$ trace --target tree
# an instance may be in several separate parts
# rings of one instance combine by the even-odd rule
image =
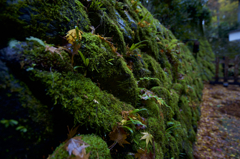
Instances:
[[[239,0],[209,0],[208,2],[208,6],[210,9],[212,13],[212,25],[208,27],[206,27],[205,31],[208,39],[212,45],[214,51],[216,55],[221,56],[225,55],[232,56],[233,56],[240,53],[239,52],[240,47],[238,42],[229,42],[228,35],[228,34],[231,30],[235,30],[240,27],[239,26],[238,17],[239,4]]]
[[[205,24],[210,24],[211,18],[210,12],[206,5],[206,2],[203,0],[141,0],[142,3],[161,23],[173,32],[175,36],[176,36],[180,39],[185,39],[183,35],[188,34],[189,29],[193,28],[197,28],[199,31],[203,32],[202,27],[203,29],[202,23],[204,20]]]

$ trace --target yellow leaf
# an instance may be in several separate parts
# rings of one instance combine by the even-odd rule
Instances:
[[[69,30],[66,36],[68,42],[72,44],[73,46],[73,44],[77,38],[76,29],[71,29],[73,30]],[[80,40],[82,39],[82,35],[81,37],[82,32],[79,30],[79,34],[78,32]]]
[[[235,155],[233,154],[229,155],[232,157],[235,157]]]
[[[147,132],[143,132],[141,133],[145,135],[143,136],[142,136],[140,140],[146,139],[146,146],[148,146],[149,140],[152,144],[152,140],[153,136]]]

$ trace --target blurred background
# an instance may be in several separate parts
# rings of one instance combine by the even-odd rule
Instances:
[[[198,37],[202,36],[206,37],[209,43],[211,44],[214,54],[219,57],[228,56],[230,58],[240,54],[240,0],[140,0],[143,5],[165,26],[173,32],[176,37],[180,40],[192,39],[192,37]]]

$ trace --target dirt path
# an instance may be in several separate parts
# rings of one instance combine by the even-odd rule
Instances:
[[[203,102],[201,108],[201,120],[199,121],[199,125],[197,137],[197,141],[195,145],[194,151],[194,155],[195,159],[240,159],[240,86],[230,86],[226,88],[221,85],[211,86],[213,85],[205,85],[203,93]]]

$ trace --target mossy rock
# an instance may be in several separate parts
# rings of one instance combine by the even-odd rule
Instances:
[[[111,159],[110,150],[109,150],[107,145],[105,141],[100,138],[100,137],[93,134],[89,135],[90,134],[86,135],[79,135],[83,138],[80,139],[89,145],[91,145],[90,146],[86,148],[86,154],[90,153],[89,159],[97,159],[95,158],[104,159]],[[49,157],[49,159],[65,159],[69,157],[69,154],[67,150],[66,151],[65,143],[62,144],[61,143]],[[73,153],[71,156],[74,157]]]
[[[109,157],[108,145],[99,137],[104,137],[111,132],[113,126],[122,121],[122,111],[127,111],[144,108],[149,110],[138,113],[146,119],[147,128],[143,130],[133,130],[133,134],[129,135],[127,139],[130,143],[123,147],[117,146],[118,153],[111,152],[112,158],[134,158],[127,153],[136,153],[139,147],[146,148],[146,140],[139,140],[142,136],[141,132],[150,132],[155,140],[155,150],[156,158],[179,158],[184,154],[184,158],[192,158],[192,145],[195,140],[197,125],[200,115],[201,92],[203,88],[202,79],[209,79],[214,68],[212,65],[201,60],[209,61],[215,56],[207,55],[210,49],[206,40],[201,41],[200,52],[195,58],[186,46],[182,44],[179,54],[172,50],[165,50],[162,44],[164,36],[166,44],[170,44],[172,40],[176,39],[173,34],[151,15],[143,5],[134,1],[124,0],[120,2],[115,0],[87,1],[72,0],[68,2],[62,0],[58,1],[16,1],[12,2],[4,0],[0,4],[8,9],[0,11],[0,21],[4,21],[3,30],[9,33],[9,37],[5,36],[1,39],[13,38],[24,41],[26,37],[33,36],[40,39],[33,41],[21,42],[17,41],[17,48],[14,52],[10,47],[0,50],[0,58],[14,78],[6,77],[5,73],[0,72],[4,85],[0,85],[1,100],[8,99],[5,108],[9,106],[14,109],[14,115],[20,118],[27,116],[34,122],[29,125],[37,126],[46,125],[45,129],[36,132],[39,141],[34,139],[34,143],[41,148],[40,141],[50,141],[51,137],[55,135],[54,140],[59,141],[66,141],[67,127],[79,126],[80,134],[95,134],[99,136],[89,135],[83,135],[86,142],[99,141],[103,146],[103,150]],[[80,48],[73,53],[73,46],[64,39],[66,32],[76,27],[81,31]],[[143,99],[140,95],[142,88],[153,91],[154,95],[149,91],[148,98]],[[176,129],[167,132],[169,121],[181,126]],[[29,154],[26,149],[30,144],[18,155],[10,155],[20,158],[26,154],[30,157],[35,153]],[[30,134],[19,137],[19,141],[28,137],[35,137]],[[18,113],[14,107],[16,101],[20,103]],[[11,151],[17,152],[19,147],[13,144]],[[153,145],[149,143],[148,152],[153,152]],[[142,47],[132,48],[139,42],[143,43]],[[48,151],[40,152],[41,156],[52,153]],[[96,158],[96,150],[92,150],[92,157]],[[44,144],[49,146],[56,147],[56,143]],[[12,119],[18,119],[9,112]],[[0,149],[1,155],[7,151]],[[12,96],[17,97],[15,101],[11,100]],[[160,103],[162,98],[167,105]],[[47,46],[58,51],[49,50]],[[145,16],[144,25],[141,21]],[[4,116],[6,120],[9,113]],[[90,63],[85,63],[87,58]],[[4,130],[3,124],[0,129]],[[14,81],[19,79],[20,83]],[[132,125],[132,129],[136,126]]]

